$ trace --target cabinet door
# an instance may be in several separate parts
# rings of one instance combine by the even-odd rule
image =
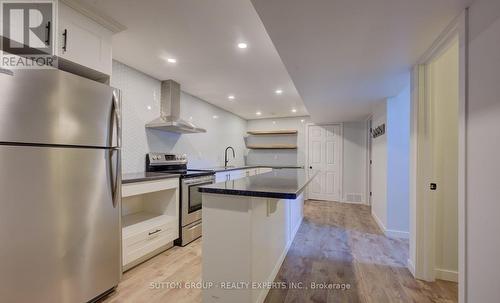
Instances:
[[[272,170],[272,168],[259,168],[257,172],[257,174],[261,174],[271,172]]]
[[[59,1],[58,40],[58,44],[57,55],[60,57],[70,61],[106,74],[111,76],[112,60],[112,51],[111,46],[112,32],[101,26],[85,16],[75,11],[63,3]]]
[[[247,177],[256,175],[256,169],[250,169],[246,170],[246,175]]]
[[[220,182],[224,182],[230,180],[230,174],[227,172],[218,172],[220,173],[216,173],[216,181],[215,181],[216,183]]]
[[[244,170],[235,170],[230,173],[230,180],[234,180],[239,179],[245,177],[246,177],[246,171]]]

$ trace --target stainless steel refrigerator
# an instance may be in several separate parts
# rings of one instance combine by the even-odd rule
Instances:
[[[118,92],[106,85],[61,71],[53,70],[0,70],[0,302],[19,303],[34,302],[85,302],[90,301],[113,289],[118,284],[121,273],[121,250],[120,201],[121,197],[120,148],[120,103]]]

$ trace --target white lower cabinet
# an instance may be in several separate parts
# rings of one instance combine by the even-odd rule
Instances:
[[[225,171],[223,172],[217,172],[215,176],[216,176],[216,180],[215,181],[216,183],[228,181],[230,180],[230,172]]]
[[[219,182],[223,182],[231,180],[234,180],[242,178],[256,175],[269,172],[272,171],[272,168],[262,167],[258,167],[260,168],[241,169],[228,171],[218,172],[216,174],[216,183]]]
[[[261,174],[269,172],[270,172],[274,169],[267,167],[261,167],[256,169],[258,170],[257,173],[257,174]]]
[[[173,241],[179,237],[179,179],[169,179],[123,184],[122,189],[122,261],[124,271],[167,249],[173,245]]]

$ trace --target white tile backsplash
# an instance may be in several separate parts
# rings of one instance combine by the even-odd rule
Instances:
[[[190,134],[178,134],[165,132],[157,130],[146,130],[145,124],[158,117],[160,112],[160,81],[119,62],[113,60],[113,69],[111,85],[121,90],[122,96],[122,144],[122,172],[127,173],[144,171],[145,154],[150,151],[161,152],[170,152],[188,155],[189,166],[198,168],[223,165],[225,148],[230,145],[234,147],[236,152],[236,159],[231,160],[231,164],[238,165],[244,164],[244,155],[245,151],[244,138],[246,131],[246,120],[210,104],[198,98],[182,92],[181,97],[181,117],[187,120],[191,117],[198,126],[206,129],[208,133]]]

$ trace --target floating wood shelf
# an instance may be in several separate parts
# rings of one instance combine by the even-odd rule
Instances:
[[[271,145],[247,145],[247,148],[252,149],[297,149],[297,147],[296,145],[286,144],[275,144]]]
[[[270,130],[266,131],[248,131],[247,133],[251,135],[293,135],[298,133],[298,131],[296,130]]]

